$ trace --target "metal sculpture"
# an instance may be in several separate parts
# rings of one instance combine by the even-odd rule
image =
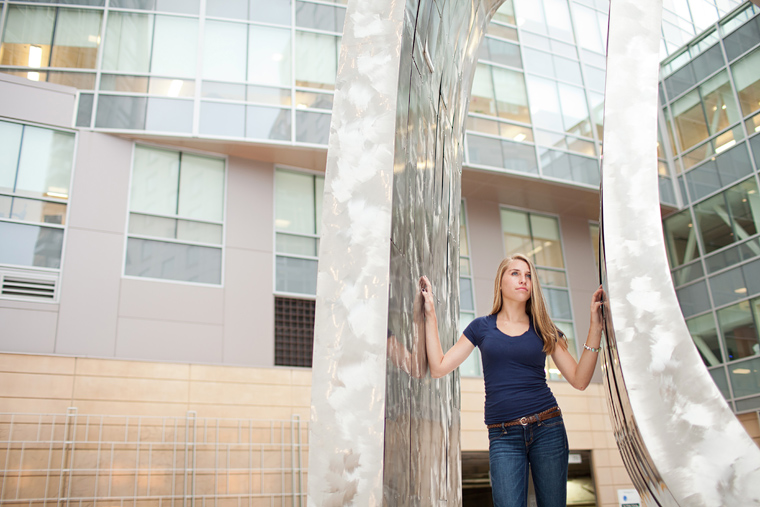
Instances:
[[[356,0],[348,3],[333,109],[326,175],[316,309],[309,475],[309,505],[459,505],[461,501],[459,430],[459,379],[457,373],[435,381],[426,375],[426,360],[412,311],[418,277],[425,272],[441,294],[452,294],[438,304],[442,339],[450,345],[458,336],[458,244],[463,131],[478,48],[490,18],[503,0],[406,0]]]
[[[646,505],[715,506],[760,505],[760,452],[736,419],[701,361],[681,314],[668,267],[660,214],[657,172],[657,106],[660,32],[662,0],[615,0],[610,7],[604,123],[604,151],[602,168],[602,272],[608,298],[606,327],[608,347],[604,355],[604,376],[617,443],[629,474]]]

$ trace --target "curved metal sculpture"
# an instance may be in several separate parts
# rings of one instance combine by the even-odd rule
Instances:
[[[760,506],[760,452],[729,408],[700,359],[681,314],[668,267],[661,223],[656,165],[658,71],[662,0],[617,0],[610,5],[602,181],[602,272],[608,298],[606,327],[608,346],[604,355],[605,382],[617,442],[628,472],[646,505],[712,506]]]
[[[420,273],[428,274],[438,293],[455,295],[439,302],[440,332],[445,347],[458,338],[458,244],[463,130],[478,50],[488,21],[503,0],[406,0],[355,0],[348,3],[332,115],[325,186],[316,308],[309,463],[309,504],[321,506],[358,505],[461,505],[459,430],[459,375],[434,380],[426,376],[426,357],[411,311]]]

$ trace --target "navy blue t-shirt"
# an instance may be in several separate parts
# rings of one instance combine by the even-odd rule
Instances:
[[[543,342],[534,329],[532,321],[528,330],[520,336],[509,336],[500,331],[496,324],[496,314],[474,319],[462,333],[476,346],[480,348],[482,358],[485,384],[485,425],[500,423],[535,414],[558,404],[546,382],[545,367],[546,355],[543,351]]]

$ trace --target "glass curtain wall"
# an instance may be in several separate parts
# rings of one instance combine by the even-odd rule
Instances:
[[[305,0],[236,0],[206,3],[202,13],[200,0],[111,0],[105,9],[105,0],[71,0],[60,6],[42,6],[8,0],[1,2],[3,20],[0,50],[0,72],[77,87],[80,91],[76,126],[113,131],[138,131],[262,141],[326,145],[342,28],[345,16],[345,2],[328,3]]]
[[[711,27],[705,33],[662,64],[661,95],[663,99],[663,130],[667,132],[684,208],[667,216],[663,222],[666,245],[674,282],[683,314],[697,349],[720,390],[738,412],[757,410],[760,406],[760,189],[758,174],[760,164],[760,12],[760,8],[749,3]]]

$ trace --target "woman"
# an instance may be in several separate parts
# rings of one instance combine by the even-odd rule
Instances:
[[[530,466],[539,507],[565,506],[569,448],[562,418],[556,401],[546,382],[544,367],[546,356],[550,355],[563,376],[573,387],[582,390],[587,387],[594,371],[600,346],[602,329],[601,307],[604,295],[601,286],[592,296],[590,327],[582,355],[577,363],[567,349],[566,339],[550,319],[543,297],[534,266],[526,256],[517,254],[503,260],[499,266],[494,286],[494,303],[490,314],[472,321],[454,346],[444,354],[440,342],[431,284],[425,276],[420,279],[420,287],[424,303],[426,343],[429,367],[434,378],[440,378],[457,368],[477,346],[481,349],[486,394],[485,420],[489,433],[489,455],[492,490],[495,507],[525,506],[527,502],[528,472]]]

